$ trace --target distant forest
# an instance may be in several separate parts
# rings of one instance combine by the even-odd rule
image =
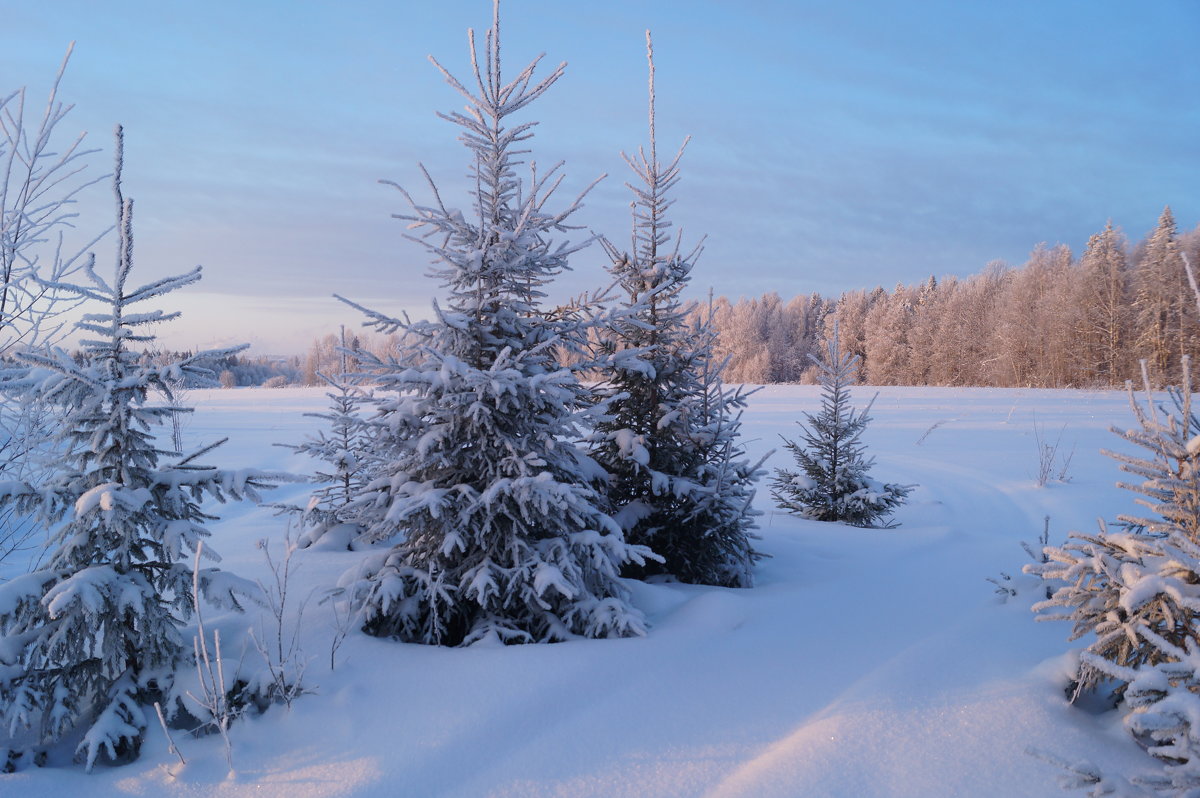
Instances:
[[[1092,237],[1078,259],[1066,245],[1037,245],[1024,265],[1012,267],[998,260],[971,277],[930,278],[919,284],[851,291],[834,298],[805,293],[785,301],[774,291],[757,298],[714,298],[711,309],[720,353],[729,360],[723,378],[730,383],[813,383],[816,371],[808,355],[823,353],[836,320],[842,348],[863,358],[860,379],[866,384],[1016,387],[1120,387],[1128,380],[1140,381],[1140,359],[1147,359],[1152,381],[1158,386],[1179,381],[1180,355],[1200,351],[1200,321],[1183,264],[1183,255],[1200,271],[1200,226],[1181,234],[1168,206],[1154,229],[1133,246],[1112,222]],[[220,367],[225,385],[322,385],[319,373],[333,376],[341,372],[340,336],[331,334],[314,341],[305,356],[286,359],[238,358]],[[347,330],[347,346],[382,354],[399,340]],[[707,316],[710,310],[706,303],[694,312]]]
[[[1170,208],[1165,208],[1155,229],[1133,247],[1111,223],[1092,237],[1078,259],[1066,245],[1037,245],[1024,265],[1014,268],[997,261],[971,277],[930,278],[921,284],[851,291],[834,298],[802,294],[785,302],[777,293],[732,302],[722,296],[714,300],[712,310],[722,352],[729,358],[724,376],[727,382],[770,383],[816,381],[809,353],[818,354],[837,321],[842,346],[864,359],[860,378],[866,384],[1022,387],[1109,387],[1140,380],[1140,359],[1146,359],[1155,385],[1179,381],[1180,355],[1200,351],[1200,321],[1183,263],[1183,255],[1200,271],[1200,227],[1180,235]]]

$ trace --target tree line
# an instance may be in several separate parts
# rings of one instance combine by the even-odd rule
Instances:
[[[931,278],[917,285],[849,291],[834,299],[806,293],[785,301],[776,293],[734,301],[719,296],[711,308],[721,351],[729,360],[725,375],[730,381],[752,383],[815,382],[815,372],[808,355],[824,352],[836,322],[842,348],[862,361],[860,377],[867,384],[1017,387],[1109,387],[1140,379],[1140,358],[1147,358],[1152,382],[1159,387],[1178,378],[1181,356],[1195,350],[1200,339],[1200,319],[1181,259],[1183,254],[1200,264],[1200,226],[1181,235],[1170,207],[1165,208],[1155,228],[1133,246],[1111,222],[1091,237],[1082,255],[1076,257],[1066,245],[1037,245],[1023,266],[1012,268],[997,260],[970,277]]]

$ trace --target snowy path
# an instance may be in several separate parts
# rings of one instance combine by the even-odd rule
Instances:
[[[1060,795],[1052,769],[1022,753],[1029,744],[1069,757],[1138,765],[1142,756],[1111,720],[1069,708],[1061,693],[1066,626],[1032,622],[1028,596],[1000,605],[984,577],[1018,571],[1024,557],[1018,542],[1035,538],[1050,513],[1053,538],[1128,506],[1128,500],[1110,488],[1116,469],[1096,451],[1117,441],[1105,428],[1129,417],[1120,393],[883,389],[868,434],[879,479],[919,483],[894,530],[864,530],[802,521],[777,513],[762,516],[764,560],[754,590],[634,584],[635,597],[654,627],[644,639],[571,642],[552,646],[442,650],[349,636],[336,672],[328,669],[329,618],[325,607],[310,607],[304,625],[318,694],[302,698],[290,713],[274,709],[233,729],[236,776],[226,778],[223,754],[216,739],[178,741],[190,763],[171,779],[164,742],[152,734],[140,763],[88,777],[71,771],[25,772],[0,779],[3,796],[115,795],[324,796],[798,796],[1028,797]],[[322,407],[320,391],[236,391],[207,394],[190,431],[200,437],[224,428],[233,436],[231,465],[299,466],[290,454],[267,444],[290,438],[313,422],[298,413]],[[281,523],[264,510],[229,508],[214,541],[231,569],[253,576],[263,574],[255,539],[283,534]],[[817,400],[815,388],[778,386],[756,395],[745,421],[762,452]],[[1034,422],[1076,447],[1068,484],[1033,486]],[[304,551],[299,578],[316,585],[333,579],[358,556],[347,552]],[[757,506],[771,507],[765,486]],[[218,619],[233,629],[245,619]]]

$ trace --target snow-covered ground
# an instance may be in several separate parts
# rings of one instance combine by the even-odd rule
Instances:
[[[1035,622],[1029,610],[1039,587],[1017,577],[1025,592],[1003,604],[985,578],[1018,573],[1027,558],[1018,543],[1035,540],[1049,514],[1052,543],[1132,507],[1132,495],[1114,488],[1117,466],[1098,450],[1122,445],[1107,426],[1132,422],[1124,393],[1040,390],[883,388],[864,439],[877,461],[872,477],[920,485],[897,515],[898,529],[866,530],[799,520],[773,510],[765,485],[759,491],[762,561],[753,590],[633,583],[634,597],[653,626],[645,638],[529,646],[441,649],[377,640],[351,631],[330,670],[334,617],[328,604],[309,601],[301,622],[312,694],[238,723],[231,732],[235,773],[229,774],[220,737],[175,736],[187,765],[182,767],[155,726],[136,764],[85,774],[79,769],[27,769],[0,778],[1,796],[426,796],[848,796],[1012,798],[1061,795],[1054,768],[1025,754],[1028,746],[1130,772],[1149,767],[1114,715],[1092,715],[1065,703],[1068,625]],[[327,406],[322,390],[192,391],[196,411],[184,433],[195,444],[229,434],[231,441],[208,460],[221,465],[308,470],[301,457],[271,444],[296,442],[321,422],[301,415]],[[281,541],[287,524],[266,508],[223,506],[211,540],[229,570],[255,579],[269,575],[258,540]],[[792,423],[819,405],[817,387],[769,386],[753,396],[744,427],[752,452],[763,453],[799,431]],[[293,596],[331,584],[363,555],[329,549],[298,552]],[[1064,481],[1037,488],[1037,427],[1070,461]],[[208,626],[235,640],[256,618],[209,612]],[[271,499],[299,501],[305,488],[288,485]],[[866,402],[874,389],[858,388],[854,403]],[[767,466],[792,465],[776,452]]]

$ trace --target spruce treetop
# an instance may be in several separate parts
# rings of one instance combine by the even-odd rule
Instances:
[[[433,201],[423,205],[397,184],[411,208],[397,217],[410,223],[411,235],[435,258],[432,272],[448,293],[432,321],[410,322],[363,308],[368,324],[384,332],[405,331],[405,343],[393,357],[372,361],[377,390],[373,451],[380,457],[378,473],[349,505],[371,540],[400,540],[346,577],[367,633],[430,644],[459,645],[487,639],[513,643],[641,634],[645,623],[617,578],[621,564],[653,555],[643,547],[626,545],[619,527],[602,510],[591,484],[599,469],[573,442],[590,400],[573,367],[560,364],[560,354],[581,353],[590,325],[579,307],[543,308],[546,284],[568,267],[568,257],[585,244],[554,243],[581,199],[556,212],[547,205],[560,181],[558,165],[543,173],[531,162],[527,180],[516,173],[534,122],[510,124],[509,118],[542,95],[563,73],[562,65],[535,82],[538,57],[507,83],[501,73],[498,3],[481,52],[470,34],[473,86],[457,80],[434,59],[445,79],[469,102],[466,111],[441,115],[459,128],[472,159],[471,214],[448,205],[426,172]]]

